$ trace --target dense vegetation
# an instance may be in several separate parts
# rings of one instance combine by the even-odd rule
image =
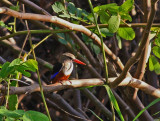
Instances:
[[[1,0],[0,5],[0,95],[0,120],[11,121],[62,121],[60,120],[71,121],[88,120],[95,121],[99,120],[104,121],[117,120],[127,121],[134,120],[147,121],[158,120],[160,116],[160,92],[159,88],[160,72],[160,29],[159,4],[158,0],[118,0],[93,0],[83,1],[73,0],[52,1],[40,0],[36,1],[22,0]],[[61,55],[66,52],[69,52],[75,55],[75,57],[84,62],[87,66],[75,65],[69,81],[64,80],[60,83],[51,84],[51,77],[58,61],[60,61]]]

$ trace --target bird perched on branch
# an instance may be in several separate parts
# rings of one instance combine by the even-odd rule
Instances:
[[[70,53],[66,53],[62,54],[62,55],[60,59],[60,64],[56,64],[54,67],[54,71],[53,69],[54,74],[51,76],[51,81],[52,79],[51,83],[54,84],[52,83],[56,83],[60,82],[60,84],[62,80],[68,80],[68,79],[70,76],[73,70],[73,66],[74,66],[73,62],[75,62],[79,64],[86,65],[86,64],[81,61],[77,59],[76,59],[74,55]]]

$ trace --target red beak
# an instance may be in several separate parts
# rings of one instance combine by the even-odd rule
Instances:
[[[73,61],[79,64],[86,65],[86,64],[81,61],[77,59],[73,59]]]

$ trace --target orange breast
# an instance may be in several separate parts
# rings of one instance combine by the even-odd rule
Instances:
[[[53,84],[63,80],[67,80],[70,76],[70,75],[65,76],[67,75],[63,75],[65,74],[61,71],[60,71],[53,80],[52,83]]]

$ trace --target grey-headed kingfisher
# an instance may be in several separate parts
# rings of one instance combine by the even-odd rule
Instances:
[[[62,54],[62,55],[60,59],[60,63],[62,64],[58,65],[60,64],[56,64],[54,67],[53,73],[54,71],[54,75],[51,76],[51,80],[53,82],[51,82],[52,84],[60,82],[60,84],[62,80],[68,80],[68,79],[70,76],[73,70],[73,66],[74,66],[73,62],[75,62],[79,64],[86,65],[86,64],[81,61],[77,59],[76,58],[73,54],[69,53],[66,53]]]

